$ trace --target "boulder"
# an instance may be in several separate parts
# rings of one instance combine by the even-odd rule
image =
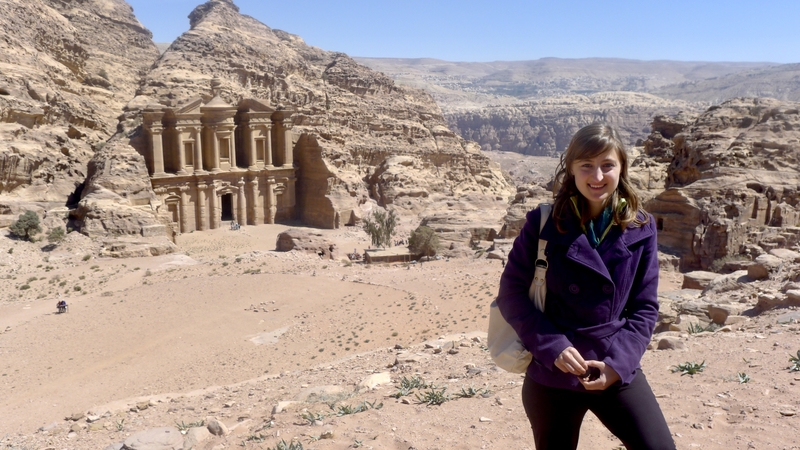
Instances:
[[[358,385],[359,390],[364,389],[370,390],[380,385],[389,384],[391,383],[391,377],[389,372],[383,372],[381,373],[373,374],[360,381]]]
[[[215,418],[212,418],[207,421],[206,428],[209,433],[215,436],[226,436],[229,432],[228,427],[221,421]]]
[[[294,250],[317,254],[324,259],[338,259],[338,252],[335,244],[327,241],[322,234],[308,229],[291,228],[278,235],[276,242],[276,251],[285,252]]]
[[[754,261],[755,262],[748,267],[748,277],[755,280],[760,280],[768,278],[772,274],[777,272],[783,264],[783,260],[775,256],[769,254],[765,254],[757,257]]]
[[[670,331],[688,332],[691,326],[703,326],[706,324],[701,321],[699,317],[695,315],[687,315],[679,315],[675,322],[670,325]]]
[[[678,272],[680,268],[680,258],[677,256],[660,252],[658,254],[658,262],[660,270]]]
[[[713,294],[716,295],[727,292],[734,291],[740,291],[750,289],[749,284],[752,280],[749,278],[746,269],[724,275],[720,275],[709,282],[703,292],[703,298]]]
[[[163,427],[148,430],[137,433],[125,440],[123,444],[123,450],[183,450],[183,436],[178,429],[171,427]]]
[[[190,449],[200,448],[199,445],[206,440],[211,437],[211,433],[207,427],[191,427],[187,432],[185,436],[184,441],[183,450],[192,450]]]
[[[684,274],[682,286],[683,289],[704,289],[713,281],[722,275],[713,272],[701,271],[692,271]]]
[[[795,251],[784,248],[777,248],[769,251],[769,254],[777,257],[783,260],[795,263],[800,262],[800,252]]]
[[[290,407],[299,403],[300,402],[294,401],[279,401],[273,408],[272,413],[275,414],[279,414],[285,411]]]
[[[659,350],[688,350],[686,343],[682,341],[679,337],[673,336],[665,336],[658,339],[658,342],[656,348]]]
[[[727,305],[708,305],[708,315],[712,322],[719,325],[723,325],[729,323],[728,321],[729,317],[739,315],[745,308],[741,305],[734,305],[731,304]]]

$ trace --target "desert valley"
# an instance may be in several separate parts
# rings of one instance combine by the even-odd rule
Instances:
[[[189,14],[189,30],[168,45],[158,46],[124,0],[12,0],[0,3],[0,309],[0,449],[418,449],[533,449],[531,431],[519,398],[523,377],[495,367],[485,346],[488,316],[508,252],[530,209],[549,199],[553,171],[571,135],[582,126],[600,120],[618,126],[630,150],[632,178],[659,231],[659,321],[642,365],[680,449],[794,449],[800,416],[800,64],[696,63],[602,59],[472,63],[354,57],[306,45],[302,38],[244,16],[232,0],[208,0]],[[592,416],[583,425],[579,449],[618,449],[623,445]],[[391,246],[378,250],[363,224],[389,210],[398,218]],[[420,226],[433,231],[438,241],[434,256],[422,258],[405,243]],[[68,311],[57,313],[59,300],[67,301]]]

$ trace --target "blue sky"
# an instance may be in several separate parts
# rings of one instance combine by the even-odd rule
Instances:
[[[352,56],[416,58],[429,57],[453,61],[529,60],[545,57],[577,58],[592,57],[612,57],[648,60],[715,61],[747,61],[789,63],[800,63],[800,0],[670,0],[499,0],[487,1],[423,0],[392,1],[380,0],[233,0],[243,13],[252,16],[271,27],[299,35],[309,44],[330,51],[340,51]],[[170,42],[189,28],[188,14],[205,0],[128,0],[139,20],[152,31],[156,42]]]

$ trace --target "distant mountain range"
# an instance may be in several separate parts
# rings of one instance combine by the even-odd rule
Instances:
[[[510,151],[534,155],[553,155],[562,152],[573,131],[593,121],[606,121],[618,126],[631,146],[650,132],[650,123],[656,115],[680,112],[698,113],[710,106],[734,97],[771,97],[783,100],[800,100],[800,64],[778,64],[766,62],[707,62],[647,61],[607,58],[570,59],[546,58],[530,61],[452,62],[433,59],[355,58],[358,62],[386,74],[401,84],[424,89],[431,93],[442,109],[450,127],[466,138],[477,141],[484,150]]]

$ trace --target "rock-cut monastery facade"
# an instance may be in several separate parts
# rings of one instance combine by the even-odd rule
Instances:
[[[290,111],[276,109],[257,99],[244,99],[235,106],[227,104],[216,93],[216,85],[213,98],[205,104],[200,97],[178,108],[151,106],[143,111],[143,127],[146,134],[147,151],[144,152],[153,189],[161,204],[171,218],[174,231],[183,233],[219,228],[223,221],[233,221],[247,225],[270,224],[295,218],[295,194],[296,172],[293,162]]]

